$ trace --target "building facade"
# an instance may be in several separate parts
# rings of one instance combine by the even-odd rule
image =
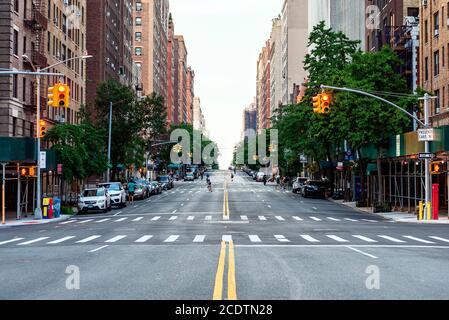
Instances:
[[[199,131],[204,135],[207,135],[206,123],[204,115],[201,108],[201,101],[199,97],[194,97],[193,102],[193,128]]]
[[[273,20],[272,30],[270,38],[270,105],[270,117],[272,117],[277,109],[282,105],[282,22],[280,17]]]
[[[91,107],[95,102],[97,86],[102,82],[108,80],[116,80],[126,85],[131,86],[133,82],[133,27],[134,23],[133,18],[134,1],[138,6],[138,2],[131,0],[98,0],[94,1],[87,1],[87,50],[94,58],[87,60],[87,87],[86,98],[88,106]]]
[[[177,59],[175,63],[177,65],[176,69],[178,78],[177,79],[178,99],[177,112],[175,111],[178,117],[177,119],[177,123],[187,123],[187,75],[188,71],[187,64],[187,50],[183,36],[174,35],[177,43],[176,49],[177,49],[176,55]]]
[[[305,81],[307,74],[304,69],[303,64],[304,58],[308,51],[307,45],[308,41],[308,16],[309,0],[285,0],[282,9],[282,104],[285,105],[295,102],[296,98],[293,93],[294,89]]]
[[[193,123],[193,115],[194,93],[194,84],[195,74],[192,68],[188,67],[186,76],[186,123],[191,124]]]
[[[173,18],[170,12],[168,23],[167,46],[167,58],[166,60],[167,64],[166,68],[167,72],[167,125],[169,126],[175,122],[174,118],[175,100],[174,93],[177,88],[175,84],[175,65],[174,29],[174,25]]]

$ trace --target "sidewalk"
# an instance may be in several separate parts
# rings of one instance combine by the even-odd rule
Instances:
[[[71,215],[62,215],[58,218],[50,219],[35,220],[34,215],[30,215],[27,217],[23,217],[19,220],[16,220],[15,215],[16,214],[12,215],[9,213],[6,214],[5,224],[1,224],[1,220],[0,223],[0,228],[5,227],[13,227],[31,225],[35,225],[51,223],[60,222],[67,220],[72,217],[74,216]]]
[[[416,216],[413,214],[401,212],[373,213],[371,207],[356,207],[356,202],[343,202],[343,200],[333,200],[332,198],[328,198],[329,201],[347,206],[357,211],[364,213],[368,213],[377,215],[389,220],[397,222],[409,223],[430,224],[449,224],[449,220],[447,215],[440,214],[439,220],[418,221]]]

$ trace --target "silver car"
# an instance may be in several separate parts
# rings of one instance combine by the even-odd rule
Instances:
[[[120,182],[110,182],[108,183],[102,183],[98,185],[99,188],[103,187],[107,189],[111,198],[111,201],[112,205],[116,205],[120,208],[126,207],[127,204],[126,199],[126,192],[125,190]]]

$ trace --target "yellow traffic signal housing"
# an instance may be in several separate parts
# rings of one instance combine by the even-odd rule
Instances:
[[[441,161],[435,161],[431,163],[431,170],[430,168],[431,174],[438,175],[436,174],[441,174],[443,170],[443,163],[442,165]]]
[[[324,114],[328,114],[330,111],[330,96],[326,94],[321,94],[321,111],[320,113]]]
[[[43,138],[45,136],[46,132],[46,124],[45,120],[40,120],[39,124],[39,128],[40,138]]]
[[[63,83],[59,83],[55,86],[56,88],[56,95],[57,107],[65,107],[65,108],[69,107],[70,97],[70,89],[68,85]]]
[[[321,94],[318,94],[312,98],[313,104],[313,112],[316,113],[321,113]]]
[[[48,106],[54,107],[58,107],[56,99],[57,95],[57,90],[56,86],[50,86],[52,87],[48,87]]]

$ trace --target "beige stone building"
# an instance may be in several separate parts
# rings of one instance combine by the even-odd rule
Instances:
[[[432,126],[436,126],[449,125],[449,5],[447,1],[436,0],[427,0],[420,3],[420,63],[419,82],[421,87],[438,97],[438,99],[432,101],[430,110]]]

